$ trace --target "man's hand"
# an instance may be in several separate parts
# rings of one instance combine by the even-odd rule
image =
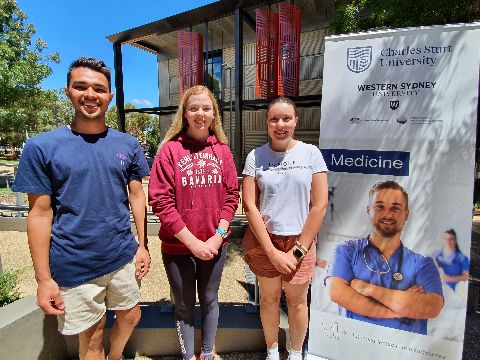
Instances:
[[[276,249],[269,254],[267,254],[274,267],[281,273],[285,274],[289,274],[296,269],[297,261],[291,251],[286,253]]]
[[[378,285],[370,284],[358,279],[353,279],[349,285],[359,294],[372,299],[390,309],[396,314],[396,317],[405,317],[415,319],[429,319],[438,316],[443,306],[443,297],[436,293],[425,293],[423,287],[415,284],[406,290],[399,290],[387,288]]]
[[[416,285],[413,286],[406,290],[406,291],[415,293],[419,293],[424,294],[425,292],[422,286]]]
[[[351,287],[360,294],[368,297],[368,288],[369,284],[359,279],[353,279],[350,284]]]
[[[39,281],[37,291],[37,305],[42,309],[45,314],[52,315],[60,315],[64,313],[64,303],[62,298],[60,294],[59,285],[52,279],[44,281]]]
[[[358,279],[353,279],[350,284],[350,285],[353,289],[359,293],[364,296],[370,296],[369,293],[369,288],[370,284],[362,280]],[[414,293],[424,294],[425,293],[424,288],[418,285],[413,285],[413,286],[406,290],[406,291]]]
[[[349,283],[342,278],[334,276],[328,276],[326,280],[327,289],[331,300],[341,306],[359,315],[375,318],[383,318],[381,319],[401,317],[388,307],[372,298],[367,295],[363,295],[362,293],[366,293],[367,287],[374,286],[358,279],[354,279]]]
[[[141,279],[148,273],[150,269],[150,265],[151,261],[148,249],[147,248],[143,246],[139,246],[136,253],[136,275],[137,279]]]

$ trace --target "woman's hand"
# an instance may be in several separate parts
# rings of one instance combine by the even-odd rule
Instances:
[[[223,242],[223,238],[222,237],[219,233],[215,233],[215,234],[208,239],[207,239],[206,243],[213,249],[218,251]]]
[[[214,256],[218,254],[218,249],[214,248],[211,244],[202,241],[198,239],[197,239],[193,241],[187,246],[194,256],[202,260],[206,261],[211,260]]]
[[[193,254],[196,257],[202,260],[206,261],[211,260],[214,256],[218,254],[218,249],[216,249],[211,245],[204,241],[200,240],[190,232],[190,231],[186,226],[174,236],[181,241]]]
[[[270,254],[267,254],[274,267],[281,273],[286,274],[290,273],[296,269],[297,261],[293,255],[291,251],[286,253],[281,251],[275,248]]]

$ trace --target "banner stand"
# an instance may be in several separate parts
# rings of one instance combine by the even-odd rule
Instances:
[[[377,358],[403,360],[460,360],[462,356],[468,292],[477,121],[478,115],[480,55],[480,23],[472,23],[366,32],[326,37],[325,47],[319,146],[329,170],[328,178],[329,194],[327,210],[317,241],[317,258],[311,296],[308,359],[337,360],[368,360]],[[369,192],[378,183],[387,184],[387,189]]]

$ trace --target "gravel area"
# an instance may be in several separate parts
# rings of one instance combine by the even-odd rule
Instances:
[[[19,290],[23,296],[36,294],[36,285],[33,266],[29,253],[27,237],[25,232],[0,231],[0,253],[3,270],[21,270],[22,273],[18,285]],[[227,258],[219,291],[219,301],[223,303],[247,303],[247,297],[245,289],[244,261],[242,257],[240,240],[235,239],[230,241]],[[160,240],[156,237],[149,237],[149,245],[152,262],[150,273],[142,281],[142,302],[149,303],[165,302],[169,301],[169,288],[162,262],[160,250]],[[266,354],[261,352],[254,353],[242,353],[220,354],[215,358],[218,360],[256,360],[265,359]],[[154,357],[138,356],[134,360],[177,360],[181,357],[164,356]],[[282,359],[286,359],[288,354],[284,353]]]
[[[36,285],[32,262],[29,253],[27,237],[25,232],[4,231],[0,231],[0,256],[4,270],[21,270],[22,273],[18,285],[19,290],[23,296],[36,294]],[[241,251],[241,240],[235,239],[230,242],[225,266],[219,292],[219,301],[225,303],[243,303],[247,302],[247,295],[245,289],[244,263]],[[142,281],[142,296],[141,301],[148,303],[164,302],[169,301],[170,297],[169,287],[162,261],[160,250],[160,240],[156,237],[149,237],[149,246],[152,262],[151,270]]]

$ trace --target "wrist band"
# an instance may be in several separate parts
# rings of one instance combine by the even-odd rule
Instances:
[[[296,244],[295,244],[292,251],[293,254],[297,260],[298,261],[302,260],[306,255],[308,253],[306,252],[300,247]]]
[[[298,241],[296,241],[296,245],[303,250],[304,253],[307,254],[309,250],[310,249],[308,249],[302,244]]]
[[[222,229],[218,228],[214,231],[216,231],[216,233],[220,234],[222,238],[226,238],[228,234],[226,233],[228,232]]]

